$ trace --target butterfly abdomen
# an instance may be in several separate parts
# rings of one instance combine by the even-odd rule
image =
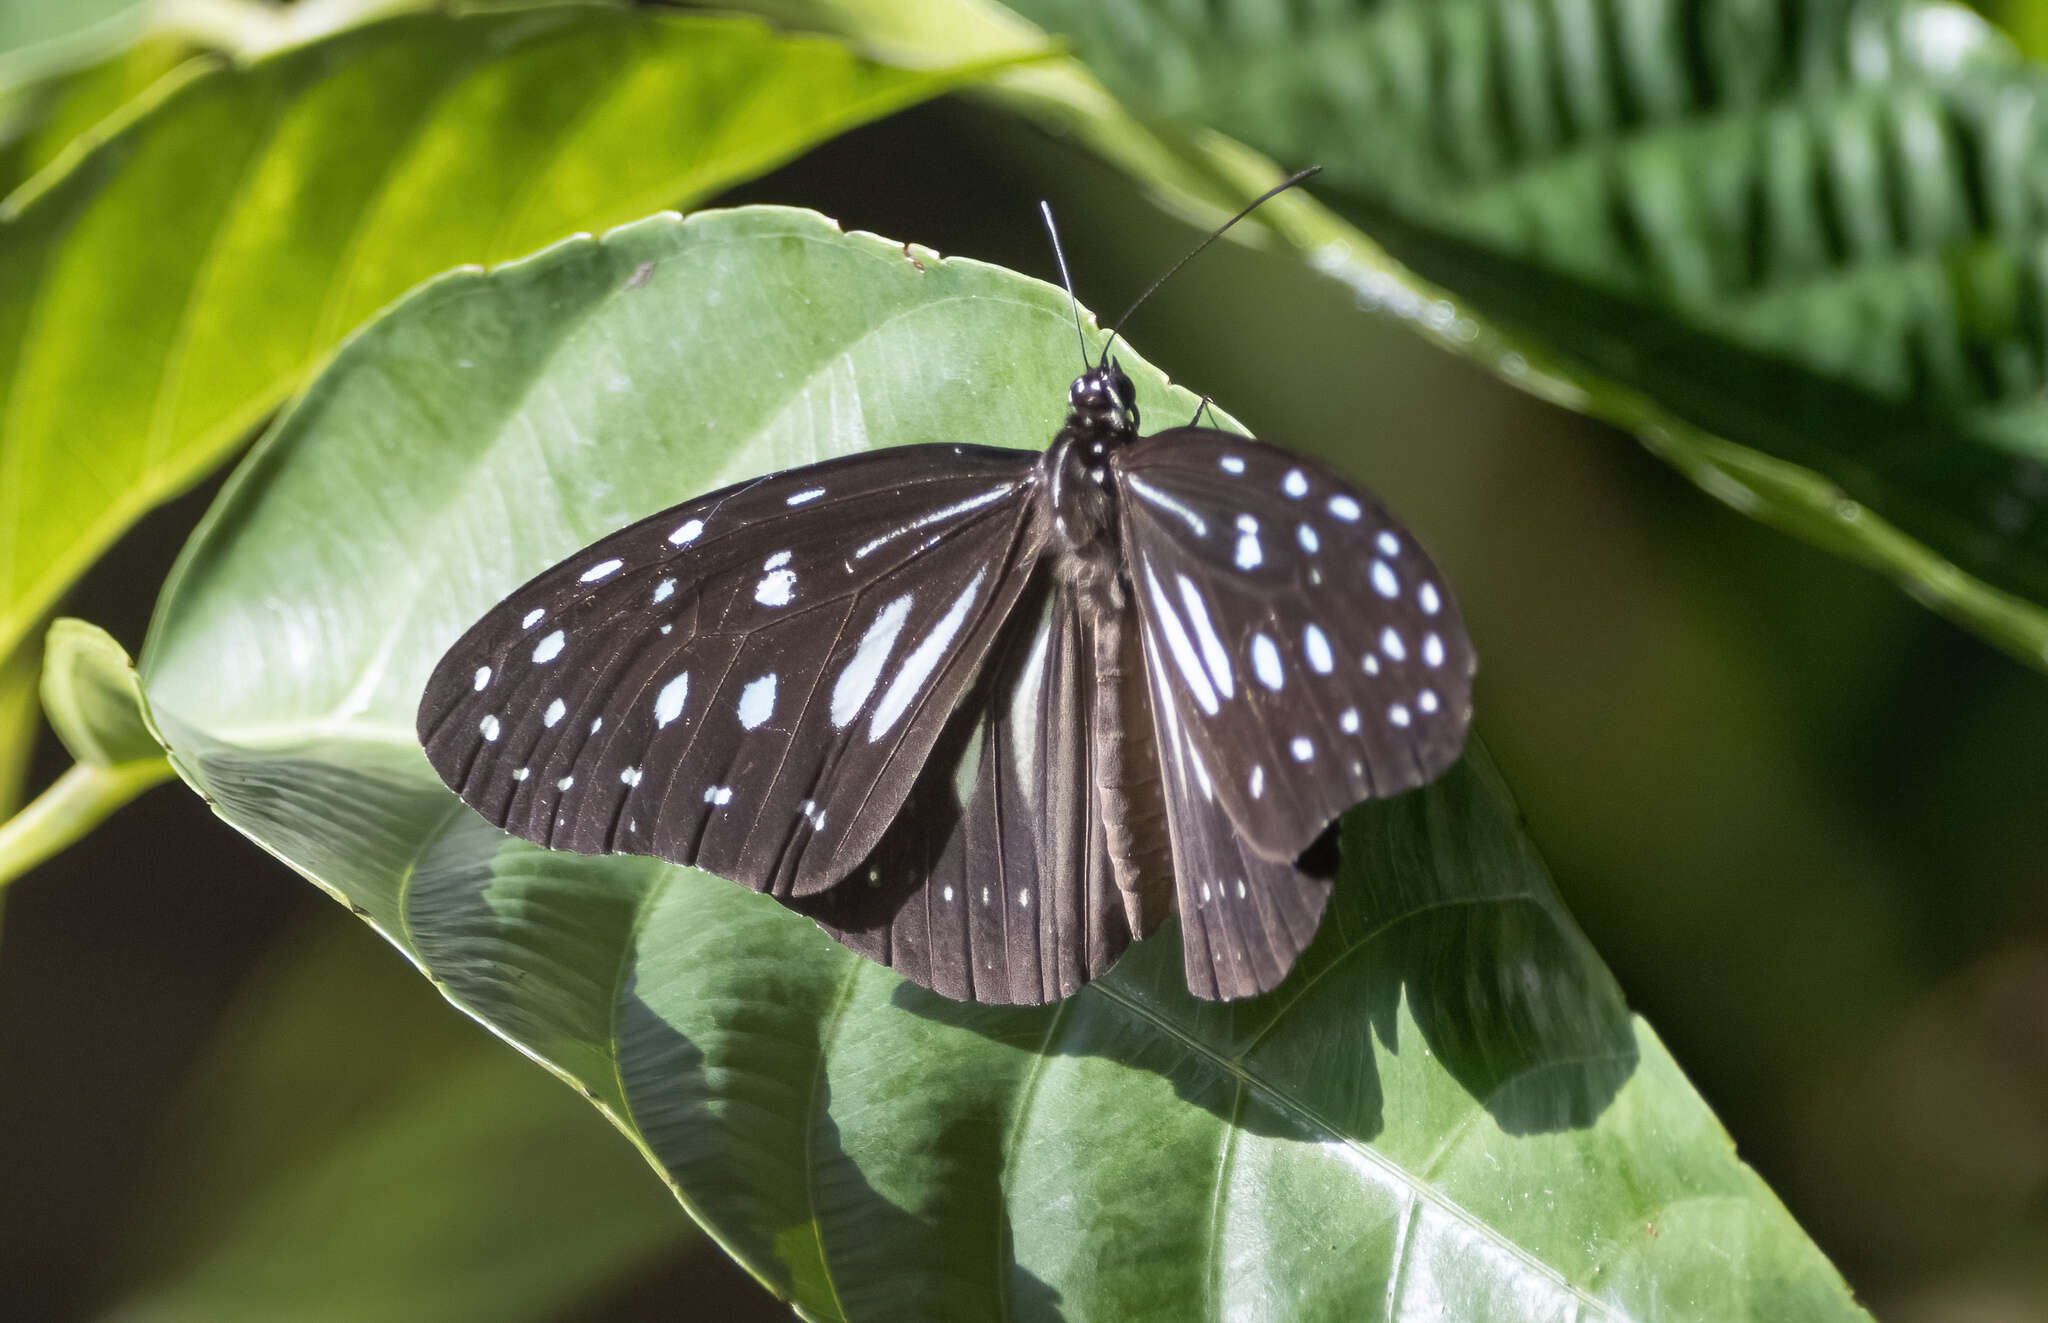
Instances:
[[[1096,777],[1109,854],[1130,930],[1138,938],[1149,936],[1172,910],[1174,882],[1170,839],[1149,698],[1146,692],[1142,648],[1132,610],[1127,604],[1113,613],[1105,613],[1094,633],[1094,733]]]

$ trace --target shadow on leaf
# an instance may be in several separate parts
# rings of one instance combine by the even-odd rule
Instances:
[[[1322,928],[1287,980],[1268,996],[1237,1003],[1199,1002],[1183,986],[1177,924],[1133,948],[1110,975],[1082,991],[1062,1027],[1070,1031],[1103,1012],[1139,1018],[1173,1048],[1127,1060],[1163,1074],[1182,1097],[1257,1132],[1294,1137],[1304,1123],[1356,1140],[1371,1140],[1383,1127],[1384,1070],[1401,1069],[1405,1053],[1425,1051],[1510,1135],[1552,1132],[1593,1125],[1635,1067],[1636,1051],[1628,1012],[1618,987],[1562,906],[1497,773],[1476,744],[1452,771],[1428,788],[1352,810],[1342,824],[1343,865]],[[1014,1040],[1012,1017],[1046,1019],[1047,1010],[966,1007],[906,983],[894,993],[895,1004],[919,1016]],[[1217,1079],[1235,1077],[1291,1115],[1242,1106]],[[1045,1052],[1091,1051],[1102,1035],[1049,1031]],[[1420,1036],[1421,1044],[1403,1041],[1404,1021]]]

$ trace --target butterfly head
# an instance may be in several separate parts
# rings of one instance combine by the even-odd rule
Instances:
[[[1134,386],[1119,364],[1112,361],[1086,372],[1072,382],[1069,395],[1069,413],[1063,431],[1082,444],[1091,459],[1100,457],[1110,450],[1135,438],[1139,422]]]

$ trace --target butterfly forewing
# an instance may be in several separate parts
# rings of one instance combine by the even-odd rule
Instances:
[[[588,547],[511,594],[449,650],[427,685],[419,730],[433,766],[463,798],[512,833],[559,849],[646,853],[787,895],[813,893],[841,880],[873,850],[905,799],[1030,574],[1043,538],[1025,498],[1034,455],[985,447],[916,446],[858,455],[734,486],[656,515]]]
[[[1089,623],[1053,574],[1041,573],[990,654],[983,675],[941,739],[903,811],[870,859],[844,885],[793,903],[849,947],[946,996],[985,1003],[1038,1004],[1064,997],[1106,970],[1132,939],[1112,869],[1096,784],[1090,721],[1097,695]]]
[[[1154,709],[1173,708],[1196,799],[1183,800],[1168,779],[1177,824],[1220,807],[1245,843],[1268,860],[1291,865],[1335,817],[1360,799],[1389,795],[1428,782],[1459,756],[1467,726],[1473,656],[1455,604],[1437,571],[1413,540],[1370,497],[1315,463],[1229,433],[1180,427],[1145,438],[1116,455],[1124,555],[1151,665]],[[1161,712],[1162,760],[1174,761]],[[1189,878],[1180,878],[1184,913]]]

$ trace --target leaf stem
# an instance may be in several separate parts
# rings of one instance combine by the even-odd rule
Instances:
[[[18,813],[0,825],[0,896],[5,888],[36,865],[74,843],[112,813],[148,789],[172,777],[172,770],[166,757],[111,765],[75,764]]]

